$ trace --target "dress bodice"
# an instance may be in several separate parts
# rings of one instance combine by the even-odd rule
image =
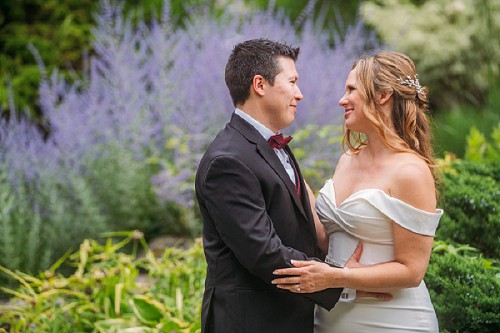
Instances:
[[[390,196],[380,189],[366,189],[355,192],[337,206],[333,180],[329,178],[319,193],[316,203],[316,211],[330,238],[329,259],[342,266],[351,255],[359,241],[363,242],[364,249],[360,262],[364,264],[371,264],[394,260],[392,223],[396,223],[413,232],[424,235],[433,236],[443,212],[440,208],[433,212],[429,212],[418,209],[396,198]]]
[[[367,189],[355,192],[337,206],[333,180],[329,178],[319,193],[315,208],[329,236],[329,246],[327,260],[342,267],[351,256],[359,242],[363,242],[363,250],[359,261],[363,265],[371,265],[394,260],[393,222],[415,233],[430,236],[434,235],[443,212],[440,208],[433,212],[426,212],[390,196],[380,189]],[[424,281],[418,287],[397,289],[391,292],[393,299],[387,302],[367,298],[355,299],[352,303],[339,302],[331,312],[317,307],[315,317],[315,333],[326,333],[347,332],[358,333],[415,332],[438,333],[439,329],[437,319]]]

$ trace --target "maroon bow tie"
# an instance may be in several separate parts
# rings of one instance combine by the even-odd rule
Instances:
[[[269,145],[273,148],[283,149],[292,139],[292,136],[290,136],[283,138],[283,136],[280,132],[280,134],[274,135],[270,137],[268,141]]]

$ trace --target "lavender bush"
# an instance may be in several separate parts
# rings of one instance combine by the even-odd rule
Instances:
[[[321,179],[330,175],[339,154],[338,136],[341,119],[337,103],[343,92],[343,84],[354,58],[363,51],[369,37],[358,24],[335,42],[335,49],[329,46],[328,36],[306,19],[299,34],[284,15],[270,10],[245,15],[227,10],[216,20],[195,10],[183,29],[174,29],[170,22],[169,1],[165,1],[162,14],[152,22],[140,21],[134,24],[124,15],[122,6],[102,1],[93,33],[95,54],[89,58],[83,78],[69,85],[56,72],[49,76],[39,62],[43,78],[40,88],[40,102],[48,134],[45,138],[29,120],[16,118],[14,100],[9,107],[14,111],[9,120],[0,120],[0,200],[0,264],[10,268],[31,271],[43,269],[65,250],[85,237],[95,237],[100,231],[137,228],[151,232],[186,233],[197,229],[193,206],[193,177],[199,160],[208,144],[229,118],[233,108],[223,79],[225,63],[233,46],[246,39],[263,37],[301,46],[302,53],[297,64],[300,75],[300,85],[305,98],[300,105],[296,123],[285,132],[298,133],[293,143],[306,174]]]

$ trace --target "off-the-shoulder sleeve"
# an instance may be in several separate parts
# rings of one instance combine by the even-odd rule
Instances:
[[[438,209],[434,212],[428,212],[414,207],[398,199],[389,196],[382,191],[374,191],[366,199],[369,203],[379,210],[394,222],[409,230],[422,235],[434,236],[440,219],[443,214],[443,209]]]
[[[374,216],[370,214],[366,208],[370,207],[374,208],[389,219],[411,231],[423,235],[434,236],[440,219],[443,214],[443,209],[438,209],[434,212],[428,212],[414,207],[396,198],[390,196],[380,189],[367,189],[356,192],[347,198],[337,208],[336,203],[336,196],[332,179],[328,179],[319,193],[316,202],[316,211],[328,234],[338,231],[346,231],[355,235],[360,236],[356,234],[356,226],[363,221],[369,223]]]

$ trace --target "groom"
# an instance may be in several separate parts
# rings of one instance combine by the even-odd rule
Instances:
[[[230,333],[245,332],[260,333],[273,332],[304,333],[313,331],[314,303],[331,310],[339,299],[342,289],[329,289],[315,294],[294,294],[277,289],[270,281],[274,279],[273,272],[276,268],[291,267],[290,259],[302,260],[322,256],[317,246],[316,233],[306,187],[298,164],[291,150],[286,144],[288,139],[274,136],[294,122],[298,102],[304,98],[297,84],[299,77],[294,65],[300,50],[287,45],[263,39],[245,41],[235,46],[228,60],[225,71],[225,80],[236,109],[230,121],[209,146],[200,163],[196,176],[196,194],[203,219],[203,244],[208,265],[202,309],[202,332],[217,332]]]

